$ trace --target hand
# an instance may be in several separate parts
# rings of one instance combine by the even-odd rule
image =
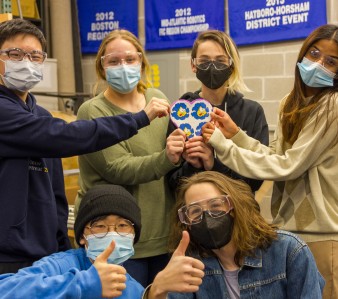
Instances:
[[[170,104],[165,99],[161,99],[154,97],[153,97],[148,104],[144,109],[150,121],[150,122],[156,118],[157,117],[161,117],[169,115],[170,111]]]
[[[214,164],[214,156],[212,147],[206,144],[204,141],[202,136],[195,136],[187,141],[185,145],[185,149],[187,156],[187,160],[192,159],[195,163],[196,159],[203,166],[205,170],[210,170],[213,168]],[[191,164],[194,166],[192,163]]]
[[[119,265],[109,264],[107,263],[108,258],[115,248],[115,243],[113,240],[110,245],[96,258],[94,264],[93,264],[97,271],[101,281],[102,289],[102,297],[107,298],[118,297],[122,295],[122,291],[126,288],[126,272],[125,268]]]
[[[166,152],[167,156],[171,163],[175,164],[179,162],[181,156],[184,149],[186,134],[181,129],[177,129],[174,131],[168,136],[166,146]]]
[[[198,158],[189,157],[186,151],[186,148],[185,148],[182,154],[182,158],[191,165],[195,168],[197,169],[201,169],[203,166],[203,165],[202,161]]]
[[[183,231],[180,243],[171,258],[167,266],[161,271],[158,274],[155,278],[153,283],[149,291],[148,299],[159,299],[166,298],[167,292],[177,292],[190,293],[197,292],[204,276],[204,264],[200,260],[190,257],[186,257],[185,253],[190,241],[189,235],[187,231]]]
[[[209,122],[204,125],[203,125],[201,130],[203,138],[206,144],[207,143],[208,143],[211,137],[214,132],[216,127],[212,122]]]
[[[215,123],[217,128],[219,128],[225,137],[230,139],[231,138],[236,134],[238,133],[239,129],[239,128],[233,121],[229,115],[225,112],[218,108],[214,108],[214,112],[211,112],[211,117],[214,122]]]

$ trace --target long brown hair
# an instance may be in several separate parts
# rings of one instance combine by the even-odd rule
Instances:
[[[96,56],[96,60],[95,62],[96,68],[96,72],[98,80],[106,80],[105,71],[101,63],[101,57],[109,53],[105,53],[106,48],[109,43],[114,40],[118,38],[128,41],[136,48],[136,50],[142,54],[142,62],[141,67],[142,77],[137,86],[138,93],[145,93],[147,87],[151,85],[149,80],[150,66],[149,62],[147,58],[144,50],[138,38],[132,33],[127,30],[122,29],[118,29],[112,31],[107,35],[105,37],[102,41]],[[94,90],[94,95],[96,92],[96,88]],[[97,88],[98,81],[96,85]]]
[[[255,199],[250,187],[245,183],[239,180],[234,180],[218,172],[212,171],[205,171],[196,174],[188,178],[183,179],[177,194],[177,199],[172,216],[171,231],[169,241],[169,245],[170,251],[174,251],[180,240],[183,230],[189,230],[188,226],[180,222],[177,211],[180,208],[185,205],[185,195],[188,189],[193,185],[203,183],[208,183],[212,184],[223,194],[227,194],[233,207],[231,214],[234,218],[234,226],[232,238],[237,249],[235,257],[235,261],[238,265],[240,260],[246,256],[251,255],[256,248],[266,248],[277,238],[276,227],[275,225],[268,224],[260,214],[260,209],[259,205]],[[191,240],[189,246],[187,253],[193,255],[197,253],[203,257],[213,255],[212,251],[203,248]]]
[[[334,94],[338,92],[338,84],[332,87],[321,88],[317,94],[313,96],[309,103],[306,103],[306,97],[305,92],[306,86],[303,82],[297,65],[295,66],[295,80],[293,89],[287,98],[279,116],[281,121],[284,140],[292,145],[295,142],[307,119],[312,113],[317,112],[322,104],[321,98],[328,96],[329,100],[326,102],[325,113],[322,113],[320,117],[328,116],[328,115],[334,108]],[[313,31],[305,40],[298,55],[297,62],[301,62],[304,57],[310,48],[317,42],[324,39],[334,41],[338,46],[338,26],[328,24],[320,27]],[[337,115],[332,116],[334,117],[329,118],[326,125],[326,129],[323,134],[325,134]],[[317,114],[317,123],[319,119],[319,114]],[[336,76],[337,79],[338,74]]]

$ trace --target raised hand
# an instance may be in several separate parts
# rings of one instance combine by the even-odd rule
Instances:
[[[181,241],[164,270],[158,273],[149,291],[148,299],[159,299],[166,298],[167,292],[181,292],[188,293],[197,292],[204,276],[204,264],[200,260],[190,257],[185,256],[185,253],[190,241],[189,235],[187,231],[183,231]]]
[[[218,108],[214,108],[213,112],[211,112],[211,117],[217,128],[218,127],[219,128],[225,137],[230,139],[231,138],[236,134],[238,133],[239,129],[240,128],[236,125],[228,114],[222,110]]]
[[[181,129],[176,129],[168,136],[166,146],[166,153],[168,158],[171,162],[171,163],[175,164],[179,162],[182,152],[183,152],[185,143],[186,135]]]
[[[205,143],[202,136],[195,136],[187,141],[185,144],[185,153],[186,153],[185,157],[186,161],[196,168],[200,168],[202,167],[206,170],[210,170],[213,168],[214,162],[214,156],[212,147],[211,147]]]
[[[216,126],[213,123],[209,122],[204,125],[203,126],[201,131],[202,133],[203,138],[206,144],[207,143],[208,143],[211,137],[211,136],[215,130]]]
[[[153,97],[148,104],[144,109],[150,121],[154,120],[157,117],[161,117],[169,115],[170,111],[170,105],[167,100],[154,97]]]
[[[119,265],[109,264],[108,262],[108,258],[115,249],[115,243],[113,240],[110,245],[98,256],[93,264],[97,271],[101,281],[102,289],[102,297],[107,298],[111,298],[118,297],[122,295],[122,291],[126,288],[126,272],[125,268]]]

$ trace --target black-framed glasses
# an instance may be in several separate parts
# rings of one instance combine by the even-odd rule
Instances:
[[[181,222],[185,224],[190,225],[196,224],[201,222],[203,217],[203,212],[206,211],[211,217],[216,218],[223,216],[230,212],[233,208],[230,202],[228,195],[221,195],[221,196],[209,199],[204,199],[181,207],[178,211],[179,218]]]
[[[132,65],[138,65],[141,63],[142,59],[142,53],[140,52],[124,51],[126,52],[113,52],[101,57],[101,63],[104,68],[109,67],[113,67],[118,66],[123,64]]]
[[[34,50],[30,52],[25,51],[19,48],[7,48],[9,49],[0,50],[0,54],[4,55],[5,53],[9,59],[15,61],[22,61],[27,55],[31,62],[36,63],[42,64],[45,60],[47,57],[47,53],[42,51]]]
[[[86,228],[90,230],[91,234],[95,236],[97,238],[102,238],[106,236],[110,230],[110,227],[113,227],[113,231],[117,233],[122,236],[132,233],[134,229],[134,224],[130,221],[126,219],[120,219],[114,224],[108,225],[100,222],[94,223],[90,226],[86,226]]]
[[[202,70],[206,70],[213,64],[216,69],[219,70],[223,70],[227,68],[232,64],[232,60],[230,57],[223,55],[224,56],[220,56],[215,59],[211,59],[206,57],[194,58],[192,60],[193,64],[198,68]]]
[[[322,60],[322,65],[328,69],[329,70],[335,73],[338,72],[338,57],[334,57],[327,55],[324,54],[319,50],[315,48],[313,48],[308,51],[306,56],[312,61],[316,62],[320,60]]]

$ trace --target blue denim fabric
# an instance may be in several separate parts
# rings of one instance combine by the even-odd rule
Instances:
[[[287,299],[295,299],[299,298],[310,299],[317,299],[322,298],[322,292],[325,282],[318,270],[314,259],[307,245],[295,235],[291,233],[283,231],[278,231],[278,240],[274,241],[270,247],[266,250],[257,249],[255,253],[255,257],[246,257],[238,275],[241,299]],[[202,260],[205,265],[205,276],[198,292],[186,294],[182,293],[169,293],[168,299],[230,299],[224,279],[222,269],[216,257],[210,257]]]

